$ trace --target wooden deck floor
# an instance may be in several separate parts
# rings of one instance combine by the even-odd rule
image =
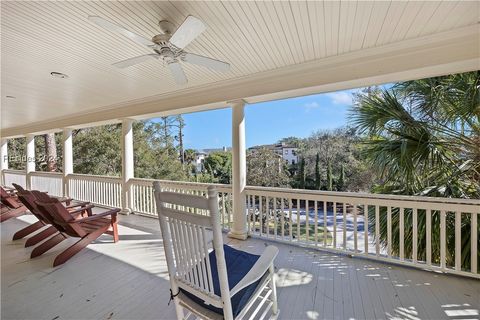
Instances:
[[[169,294],[168,276],[157,221],[153,219],[131,215],[120,217],[120,242],[114,245],[106,235],[61,267],[51,268],[54,257],[67,243],[47,254],[34,260],[29,259],[30,249],[24,249],[24,240],[14,242],[10,240],[14,232],[34,219],[31,215],[1,223],[1,319],[174,319],[174,304],[168,306]],[[278,278],[277,285],[282,319],[478,319],[480,306],[480,281],[394,266],[276,243],[280,250],[276,263]],[[243,242],[225,239],[230,245],[254,253],[261,253],[266,243],[264,240],[252,239]]]

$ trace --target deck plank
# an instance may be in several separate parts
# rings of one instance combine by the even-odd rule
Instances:
[[[51,267],[54,257],[74,241],[69,240],[36,259],[28,259],[32,248],[23,248],[25,240],[10,241],[12,234],[34,218],[29,216],[9,220],[1,224],[1,287],[2,319],[175,319],[175,312],[173,304],[168,305],[169,293],[168,275],[157,221],[149,218],[132,215],[120,217],[120,242],[114,244],[108,235],[103,236],[64,265],[56,268]],[[268,241],[263,239],[233,240],[225,237],[225,242],[234,247],[259,255],[269,243],[279,247],[279,255],[276,260],[277,284],[281,319],[385,319],[400,318],[419,319],[478,318],[480,306],[480,281],[391,265]]]

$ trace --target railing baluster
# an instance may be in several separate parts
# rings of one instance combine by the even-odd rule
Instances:
[[[266,196],[266,210],[265,214],[266,230],[266,237],[268,238],[270,235],[270,200],[268,196]]]
[[[247,228],[248,232],[251,232],[251,214],[252,216],[251,207],[251,198],[249,194],[246,195],[247,199]]]
[[[367,255],[368,255],[369,248],[368,229],[369,222],[368,221],[368,204],[365,203],[364,206],[364,254]]]
[[[399,209],[399,240],[400,254],[399,252],[400,257],[399,257],[402,262],[404,259],[404,215],[404,208],[402,207],[400,208]]]
[[[440,212],[440,267],[444,269],[445,267],[446,269],[446,213],[443,209]]]
[[[318,201],[315,200],[314,203],[314,221],[315,227],[314,231],[315,245],[316,247],[318,244]]]
[[[332,202],[333,216],[333,248],[336,248],[337,246],[337,209],[337,204],[336,202]]]
[[[263,200],[262,202],[263,196],[260,195],[259,198],[259,213],[260,231],[260,236],[264,235],[263,234]]]
[[[343,238],[343,249],[346,250],[347,248],[347,228],[346,213],[347,207],[345,202],[343,202]]]
[[[327,203],[324,199],[323,204],[323,218],[324,216],[323,222],[324,228],[323,237],[324,247],[328,246],[327,245],[327,229],[328,231],[327,224]]]
[[[418,209],[414,208],[412,212],[413,215],[412,220],[413,227],[412,234],[413,232],[412,251],[412,260],[415,265],[417,263],[418,255],[417,251],[418,249]]]
[[[432,214],[431,209],[427,209],[426,212],[426,261],[427,265],[431,266],[432,252],[431,237],[432,233],[431,230],[432,226],[431,217],[432,219]]]
[[[478,242],[477,244],[478,238],[478,228],[477,226],[478,222],[477,218],[477,214],[478,213],[475,212],[471,213],[471,272],[475,274],[479,273],[478,272],[477,261],[478,257]]]
[[[222,226],[226,225],[225,224],[226,214],[225,197],[225,195],[226,194],[222,193],[220,199],[221,197],[222,209],[221,207],[222,211],[222,217],[221,215]]]
[[[297,242],[301,241],[300,240],[300,236],[301,232],[300,227],[300,199],[297,198],[297,209],[296,222],[297,238]]]
[[[292,213],[292,208],[293,204],[292,203],[292,199],[290,198],[288,199],[289,203],[289,240],[292,241],[293,241],[293,229],[292,222],[293,224]]]
[[[456,212],[455,213],[455,250],[454,254],[455,258],[455,270],[460,271],[461,271],[461,246],[461,217],[462,213],[458,211]]]
[[[224,204],[222,204],[226,207],[227,217],[227,224],[230,228],[230,226],[232,223],[231,219],[231,215],[233,208],[231,206],[227,206],[226,204],[227,202],[230,203],[230,194],[226,194],[225,199],[226,197],[226,200]]]
[[[273,199],[273,210],[274,228],[274,238],[277,238],[277,230],[278,226],[277,221],[277,199],[275,196]]]
[[[392,211],[391,206],[388,206],[387,209],[387,254],[388,258],[391,258],[392,254]]]
[[[284,199],[282,198],[280,198],[281,204],[281,233],[282,241],[285,237],[285,227],[284,229],[285,223],[285,216]]]
[[[357,214],[358,216],[357,209],[357,204],[353,204],[353,216],[354,222],[353,220],[354,236],[354,251],[355,253],[358,252],[358,227]]]
[[[380,209],[378,205],[376,205],[375,208],[375,251],[376,249],[375,253],[377,257],[380,255],[380,212],[379,208]]]
[[[306,228],[305,226],[306,233],[305,231],[306,237],[306,243],[310,242],[309,241],[310,232],[309,227],[309,218],[310,220],[309,211],[309,201],[307,200],[305,200],[305,217],[306,221],[305,224]]]

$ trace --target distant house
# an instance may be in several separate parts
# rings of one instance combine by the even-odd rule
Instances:
[[[204,169],[204,162],[206,157],[210,154],[216,152],[226,152],[231,151],[231,148],[224,147],[222,148],[217,148],[201,149],[196,151],[195,162],[194,162],[196,170],[196,172],[202,172]]]
[[[203,150],[199,150],[196,152],[195,159],[195,163],[194,161],[196,172],[203,172],[204,162],[207,155]]]
[[[265,148],[273,151],[282,157],[283,160],[288,164],[296,164],[298,161],[298,156],[297,154],[298,148],[291,145],[287,145],[286,143],[281,143],[277,144],[272,144],[255,146],[248,149],[248,150],[253,152],[260,149]]]

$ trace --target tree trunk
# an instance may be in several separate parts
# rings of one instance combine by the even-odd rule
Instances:
[[[179,134],[178,136],[180,156],[181,162],[183,167],[184,161],[185,163],[185,158],[183,142],[183,129],[185,125],[182,117],[181,115],[177,117],[178,122]]]
[[[47,167],[47,171],[52,172],[56,172],[57,170],[57,154],[55,138],[55,134],[54,133],[44,134],[45,144],[45,151]]]

